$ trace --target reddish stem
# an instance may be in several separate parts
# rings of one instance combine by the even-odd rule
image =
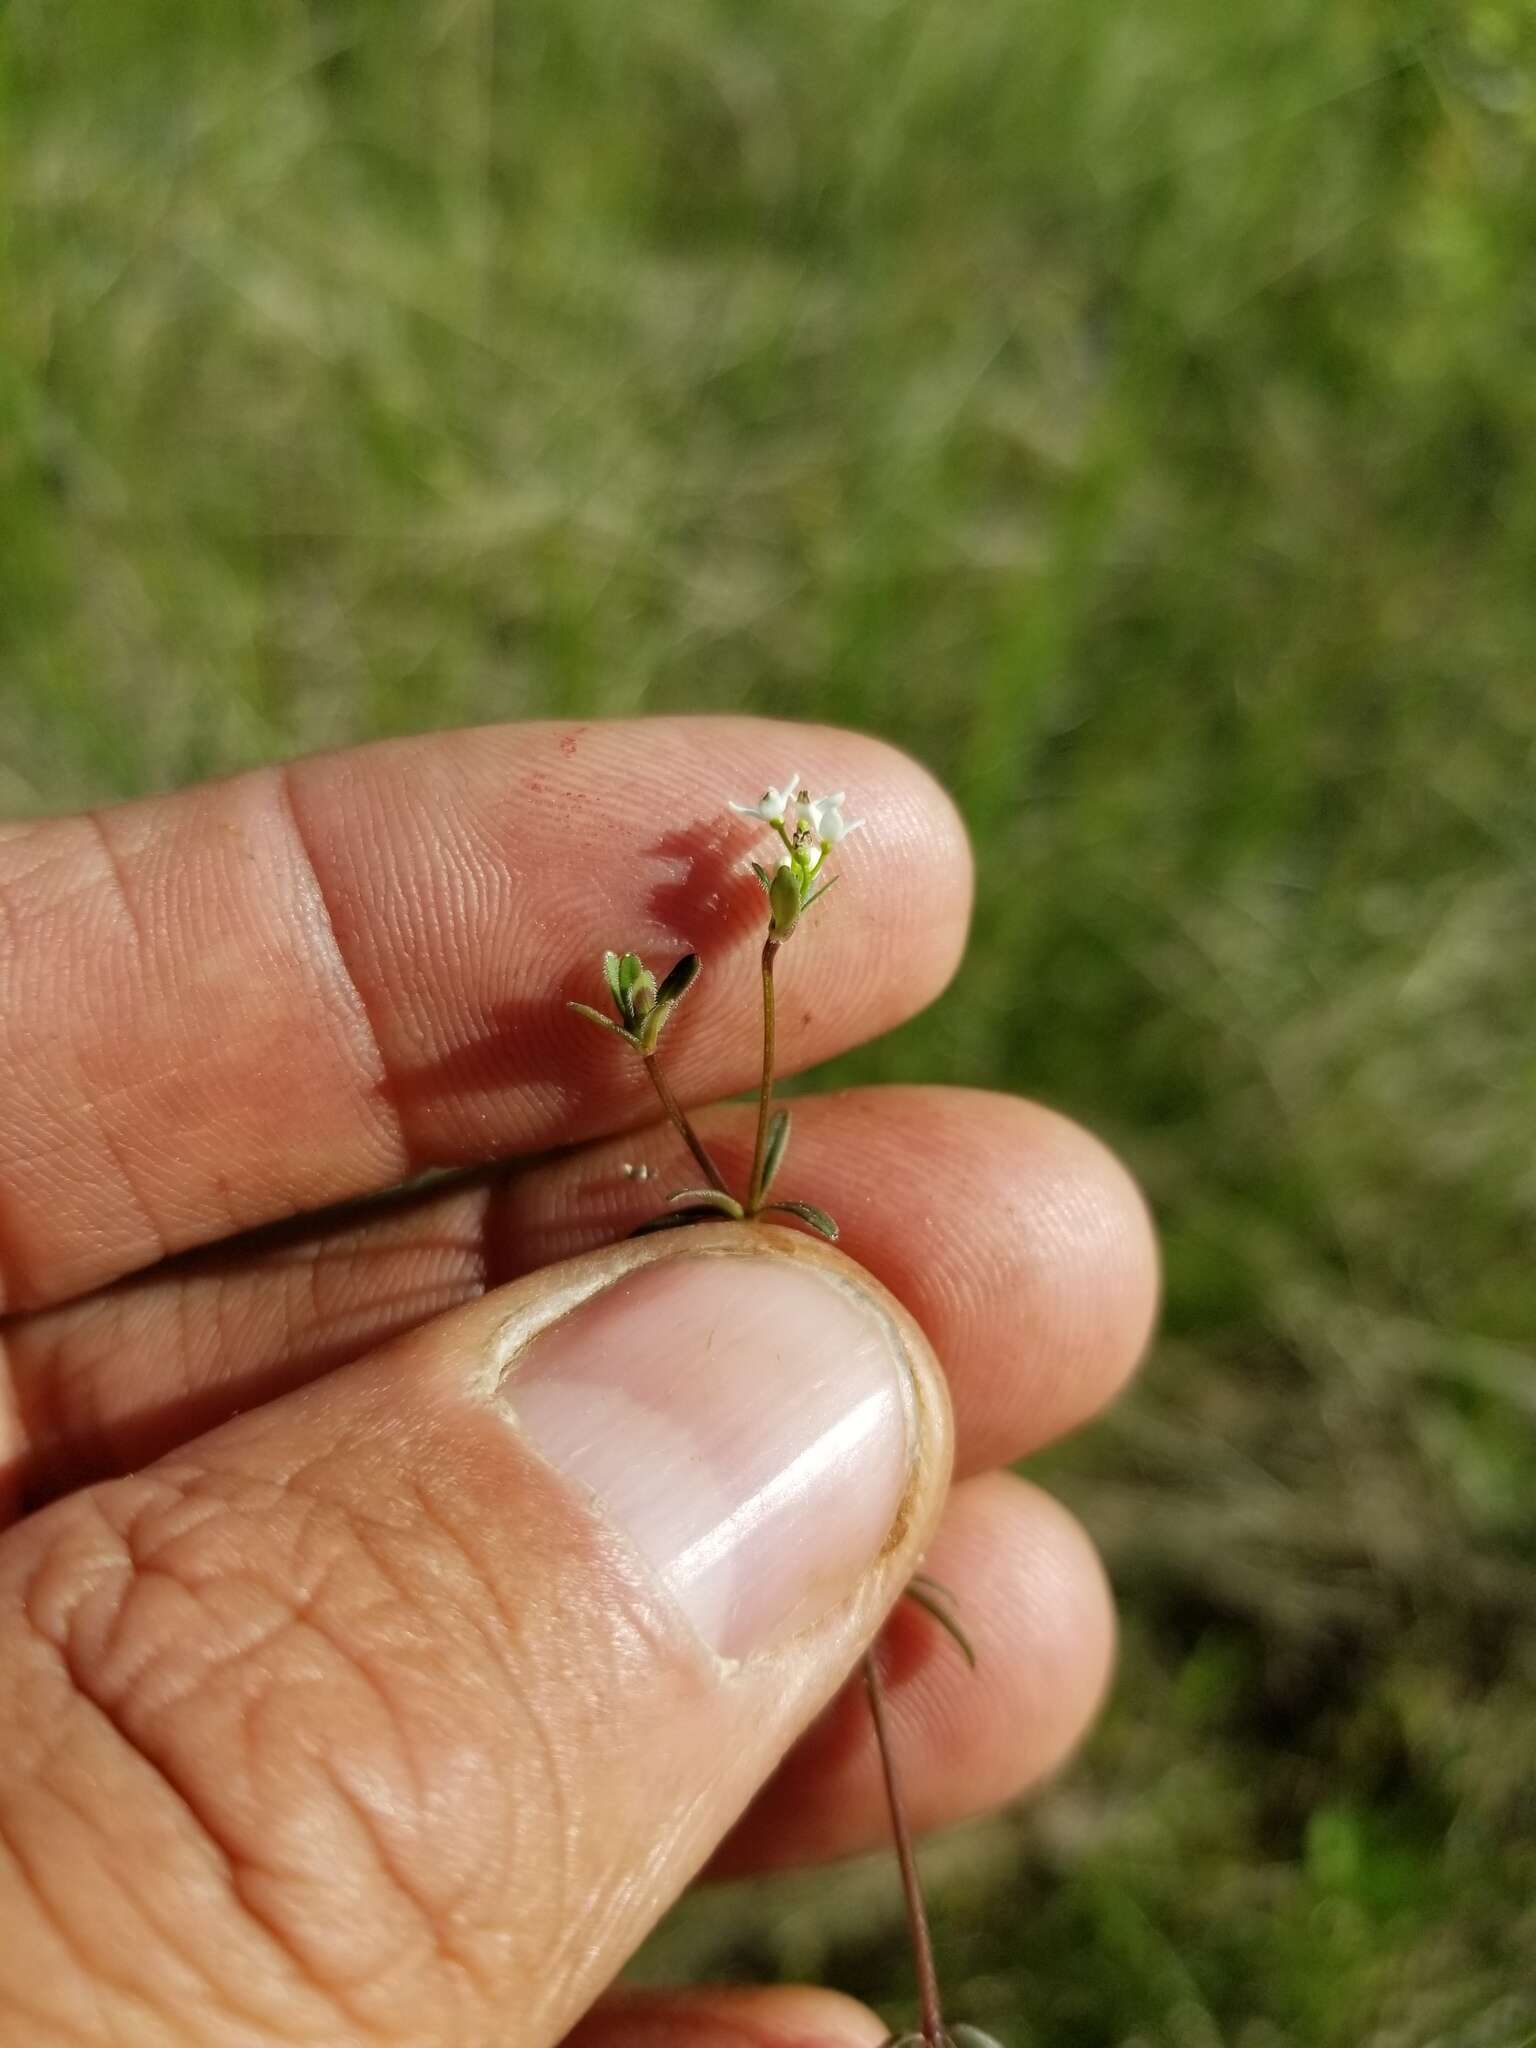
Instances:
[[[880,1757],[918,1982],[922,2037],[928,2048],[946,2048],[938,1979],[927,1913],[910,1830],[898,1778],[876,1649],[870,1650],[863,1660],[864,1677]]]
[[[643,1064],[657,1094],[670,1119],[713,1188],[723,1193],[729,1193],[728,1185],[695,1131],[688,1117],[663,1074],[656,1055],[652,1053],[643,1056]]]

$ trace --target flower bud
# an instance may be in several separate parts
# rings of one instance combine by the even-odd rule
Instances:
[[[769,892],[773,935],[780,940],[787,939],[793,932],[798,921],[803,903],[801,878],[795,867],[787,862],[779,866],[772,879]]]

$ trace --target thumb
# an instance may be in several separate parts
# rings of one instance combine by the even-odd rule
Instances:
[[[721,1225],[614,1246],[509,1287],[132,1475],[54,1504],[0,1540],[0,1974],[0,2039],[140,2042],[550,2044],[587,2006],[709,1853],[872,1636],[931,1532],[950,1468],[948,1400],[925,1340],[899,1305],[839,1254],[780,1231]]]

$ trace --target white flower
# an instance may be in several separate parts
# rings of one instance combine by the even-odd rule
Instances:
[[[783,825],[795,801],[800,783],[797,771],[787,781],[781,790],[770,786],[756,803],[744,804],[730,802],[729,808],[740,815],[756,817],[770,824]]]
[[[829,848],[863,826],[864,820],[847,821],[844,817],[841,808],[847,792],[837,792],[826,796],[801,802],[798,808],[800,823],[812,832],[823,849]]]

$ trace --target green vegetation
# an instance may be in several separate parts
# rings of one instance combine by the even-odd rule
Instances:
[[[1043,1800],[931,1851],[954,2008],[1021,2048],[1512,2048],[1536,2038],[1536,1055],[1536,272],[1536,20],[1518,0],[1073,0],[269,0],[13,0],[1,29],[5,205],[0,274],[0,805],[17,812],[158,786],[317,744],[475,718],[742,706],[868,726],[906,743],[955,789],[978,839],[982,899],[965,988],[838,1076],[946,1078],[1036,1092],[1106,1131],[1142,1172],[1167,1236],[1168,1309],[1158,1360],[1124,1410],[1040,1465],[1105,1545],[1127,1614],[1122,1682],[1089,1752]],[[661,1937],[648,1966],[816,1974],[910,2012],[891,1872],[876,1866],[704,1900]]]

